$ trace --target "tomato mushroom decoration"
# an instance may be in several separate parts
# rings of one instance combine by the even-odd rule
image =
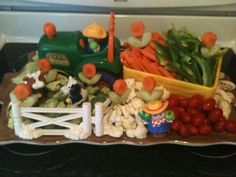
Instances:
[[[93,85],[97,83],[101,78],[101,74],[97,73],[97,70],[95,65],[91,63],[86,63],[88,64],[83,65],[82,72],[81,71],[78,75],[80,79],[80,80],[89,85]]]

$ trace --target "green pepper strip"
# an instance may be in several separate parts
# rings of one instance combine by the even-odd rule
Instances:
[[[192,56],[196,61],[200,67],[202,74],[203,85],[205,86],[209,86],[211,84],[210,81],[211,73],[209,71],[210,68],[208,63],[207,60],[206,60],[203,58],[196,55],[192,55]]]

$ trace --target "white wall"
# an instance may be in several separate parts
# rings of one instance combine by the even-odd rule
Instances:
[[[44,23],[50,21],[55,23],[57,27],[57,30],[69,31],[74,30],[81,30],[87,25],[94,22],[98,22],[108,28],[109,19],[109,15],[95,14],[87,14],[65,13],[21,12],[12,12],[2,11],[0,14],[0,43],[9,42],[37,42],[42,34],[42,27]],[[171,24],[173,24],[178,28],[185,26],[191,31],[196,34],[200,35],[204,32],[208,31],[212,31],[216,33],[221,44],[233,48],[236,52],[236,17],[212,17],[190,16],[174,16],[142,15],[116,15],[116,29],[115,34],[121,39],[125,39],[130,35],[129,30],[130,25],[133,21],[137,20],[141,20],[145,23],[146,31],[165,31],[171,28]]]

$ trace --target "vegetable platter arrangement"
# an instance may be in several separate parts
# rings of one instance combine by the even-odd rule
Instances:
[[[235,99],[235,84],[229,81],[224,74],[220,72],[222,57],[226,49],[222,49],[217,43],[217,36],[212,32],[204,32],[200,38],[185,28],[177,29],[173,26],[170,30],[162,33],[156,32],[145,32],[145,26],[141,21],[131,23],[130,30],[132,35],[124,41],[124,49],[120,54],[120,59],[123,66],[123,78],[120,74],[113,77],[105,72],[101,72],[102,62],[84,62],[81,69],[76,75],[70,75],[64,70],[54,66],[52,61],[57,62],[56,58],[52,59],[45,57],[40,59],[37,53],[33,58],[16,77],[12,78],[15,88],[9,92],[11,103],[8,110],[8,127],[14,130],[16,135],[24,139],[32,139],[39,138],[45,135],[50,136],[62,136],[74,140],[91,139],[100,142],[108,141],[112,142],[129,140],[134,142],[140,139],[139,144],[146,141],[150,143],[161,141],[164,136],[164,141],[197,137],[201,139],[207,136],[217,137],[221,134],[236,135],[236,121],[233,106]],[[65,55],[57,60],[66,60]],[[85,58],[90,61],[87,53]]]

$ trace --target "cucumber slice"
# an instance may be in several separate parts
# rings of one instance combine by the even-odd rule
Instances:
[[[100,79],[101,78],[101,74],[96,74],[90,79],[85,76],[81,71],[78,75],[81,81],[89,85],[93,85],[97,83]]]
[[[164,91],[162,90],[153,90],[151,93],[151,94],[145,90],[141,89],[143,90],[140,90],[137,94],[138,97],[145,101],[150,102],[148,101],[153,101],[158,99],[163,95]]]

